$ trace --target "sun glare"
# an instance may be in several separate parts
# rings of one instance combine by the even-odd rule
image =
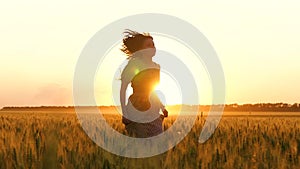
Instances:
[[[158,95],[158,96],[165,105],[181,104],[182,100],[181,95],[181,90],[177,83],[175,79],[174,79],[169,75],[163,72],[161,72],[160,81],[160,83],[156,84],[154,89]]]

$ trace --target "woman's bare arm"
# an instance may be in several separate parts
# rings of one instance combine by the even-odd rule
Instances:
[[[126,103],[126,90],[129,83],[123,81],[121,82],[120,97],[121,106],[123,113],[125,111]]]
[[[131,121],[129,120],[125,117],[123,117],[127,115],[126,112],[126,90],[128,86],[129,83],[124,81],[122,81],[121,84],[120,95],[120,99],[122,111],[123,116],[122,117],[122,122],[126,125],[130,123]]]

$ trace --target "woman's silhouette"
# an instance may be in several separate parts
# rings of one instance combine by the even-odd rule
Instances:
[[[156,49],[152,37],[148,34],[144,33],[142,34],[131,30],[127,30],[123,39],[122,51],[128,56],[128,63],[122,72],[121,77],[120,99],[123,116],[122,121],[125,125],[130,136],[143,138],[157,135],[163,132],[162,123],[163,119],[168,116],[168,113],[154,91],[154,87],[159,83],[160,77],[160,66],[156,63],[152,61],[152,57],[156,54]],[[130,82],[134,92],[130,96],[127,105],[125,102],[126,90]],[[164,115],[159,114],[161,109]]]

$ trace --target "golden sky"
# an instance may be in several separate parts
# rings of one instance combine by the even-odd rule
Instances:
[[[284,102],[292,103],[300,101],[299,90],[300,82],[300,42],[300,2],[288,0],[244,1],[231,0],[223,1],[165,1],[153,0],[146,3],[141,1],[123,1],[119,0],[105,1],[49,1],[45,2],[30,0],[26,1],[0,1],[0,76],[1,82],[0,93],[0,106],[51,105],[72,105],[72,82],[75,65],[81,51],[87,42],[96,32],[109,23],[126,16],[141,13],[161,13],[176,16],[194,25],[206,36],[213,46],[217,53],[223,66],[226,80],[226,88],[227,94],[226,103]],[[112,104],[110,86],[106,88],[95,89],[95,95],[101,95],[99,103],[108,105]],[[203,79],[202,88],[202,104],[210,104],[209,87],[208,82]],[[154,41],[159,48],[164,49],[171,48],[165,40],[158,37]],[[115,57],[117,63],[123,62],[126,57],[115,49],[109,56]],[[116,72],[114,68],[109,72]],[[175,103],[176,99],[169,102]],[[201,78],[205,79],[205,75]]]

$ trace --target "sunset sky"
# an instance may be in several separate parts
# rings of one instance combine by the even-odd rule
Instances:
[[[80,53],[87,42],[94,34],[109,23],[126,16],[142,13],[161,13],[176,16],[194,25],[204,34],[213,46],[217,53],[223,66],[226,82],[226,103],[285,102],[289,103],[300,102],[299,88],[300,84],[300,19],[300,2],[288,0],[242,1],[234,0],[220,1],[174,1],[168,0],[164,1],[154,0],[145,2],[141,1],[123,1],[119,0],[103,1],[50,1],[44,2],[31,0],[23,1],[13,1],[0,1],[0,77],[1,81],[0,94],[0,108],[4,106],[29,106],[52,105],[72,105],[72,83],[75,66]],[[100,104],[105,105],[111,105],[111,88],[95,88],[96,96],[101,95]],[[165,50],[172,49],[167,40],[160,37],[154,38],[157,47]],[[109,58],[114,57],[113,63],[121,63],[127,57],[117,50],[113,50]],[[202,85],[203,97],[201,104],[210,104],[209,86]],[[116,73],[117,69],[113,67],[105,71]],[[168,77],[162,75],[164,80],[168,81]],[[180,49],[177,53],[182,52],[186,49]],[[173,91],[166,91],[166,95]],[[176,99],[169,102],[176,103]],[[203,84],[209,83],[203,80]]]

